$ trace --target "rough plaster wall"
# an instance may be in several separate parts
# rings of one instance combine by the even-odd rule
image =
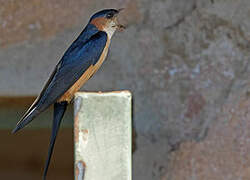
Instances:
[[[249,149],[248,145],[250,136],[247,132],[249,125],[249,111],[250,67],[249,63],[250,51],[250,0],[155,0],[117,1],[113,0],[105,1],[62,1],[56,0],[44,2],[40,1],[9,1],[0,0],[4,5],[0,7],[0,60],[0,95],[33,95],[38,93],[43,83],[64,51],[81,30],[92,12],[112,4],[113,7],[127,7],[120,20],[128,25],[127,31],[114,35],[108,59],[101,69],[85,86],[85,90],[104,91],[124,89],[132,90],[134,97],[134,118],[137,135],[136,140],[137,147],[134,154],[134,179],[138,180],[215,179],[250,179],[249,171],[250,161]],[[31,11],[33,15],[27,15]]]

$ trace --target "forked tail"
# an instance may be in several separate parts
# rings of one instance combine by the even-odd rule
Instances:
[[[49,148],[48,155],[46,162],[46,163],[43,175],[43,180],[46,180],[46,177],[47,173],[51,158],[53,151],[54,146],[56,138],[60,125],[62,119],[67,107],[68,103],[66,101],[62,101],[64,102],[56,103],[54,105],[54,113],[53,122],[52,133],[51,135]]]

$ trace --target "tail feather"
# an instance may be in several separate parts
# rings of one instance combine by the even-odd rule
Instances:
[[[17,124],[15,128],[15,129],[12,130],[12,133],[15,133],[24,127],[28,124],[36,117],[42,112],[49,106],[48,104],[44,104],[43,102],[43,104],[39,103],[39,100],[40,96],[37,97],[37,98],[26,112],[21,119]]]
[[[28,110],[28,111],[21,119],[17,124],[15,128],[12,131],[12,133],[15,133],[21,129],[33,120],[39,113],[39,112],[36,108],[35,106],[32,110]]]
[[[62,119],[67,107],[68,103],[64,101],[65,102],[55,103],[54,106],[54,117],[53,122],[52,133],[51,135],[49,148],[48,155],[46,162],[46,163],[43,175],[43,180],[46,180],[46,177],[47,173],[51,158],[53,151],[54,146],[56,138],[60,125]]]

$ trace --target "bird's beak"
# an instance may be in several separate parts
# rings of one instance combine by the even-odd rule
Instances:
[[[124,8],[119,8],[121,9],[118,9],[116,14],[113,16],[117,17],[120,12],[124,10]]]
[[[119,13],[125,9],[123,8],[121,8],[117,10],[118,12]]]
[[[117,20],[117,27],[119,31],[123,31],[126,27],[123,25],[119,23],[118,22]],[[120,12],[124,10],[124,8],[119,9],[117,11],[119,12],[116,14],[116,18]]]

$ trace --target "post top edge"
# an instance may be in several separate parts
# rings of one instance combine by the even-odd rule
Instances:
[[[90,96],[115,96],[113,95],[118,96],[125,96],[132,97],[132,93],[128,90],[123,90],[119,91],[115,91],[105,92],[100,91],[96,92],[86,92],[88,91],[84,92],[86,91],[81,92],[77,92],[75,95],[75,98],[81,96],[85,96],[83,97]]]

